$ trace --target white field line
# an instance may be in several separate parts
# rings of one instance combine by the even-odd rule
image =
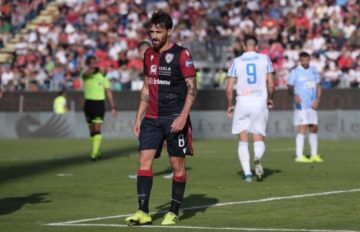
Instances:
[[[357,189],[343,190],[323,192],[306,194],[277,197],[265,198],[256,200],[252,200],[232,202],[219,203],[211,205],[203,205],[185,208],[181,209],[184,211],[188,211],[198,209],[210,208],[217,207],[233,205],[248,204],[255,203],[270,202],[284,200],[294,199],[298,199],[310,197],[321,196],[331,195],[345,193],[360,192],[360,188]],[[76,220],[54,223],[46,224],[49,225],[67,225],[81,223],[86,222],[103,220],[107,219],[122,218],[129,216],[133,214],[125,214],[121,215],[118,215],[102,217],[93,218]],[[163,213],[161,212],[151,212],[150,214],[152,215],[158,213]]]
[[[297,229],[275,228],[253,228],[231,227],[213,227],[191,226],[171,226],[149,225],[145,225],[143,226],[137,226],[134,228],[159,229],[179,229],[202,230],[219,230],[242,231],[268,231],[291,232],[357,232],[359,231],[349,230],[339,230],[317,229]],[[54,223],[50,225],[58,226],[91,227],[113,227],[124,228],[124,227],[129,229],[132,228],[127,225],[121,224],[64,224]]]

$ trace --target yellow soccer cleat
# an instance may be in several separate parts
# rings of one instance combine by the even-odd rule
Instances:
[[[295,158],[295,162],[302,163],[310,163],[314,162],[305,156],[303,155]]]
[[[131,226],[140,225],[145,225],[152,224],[152,219],[150,215],[140,210],[137,210],[135,214],[126,218],[125,220],[127,224],[127,225]]]
[[[162,222],[161,225],[172,225],[176,224],[179,220],[179,217],[175,214],[171,212],[167,212],[169,213],[166,213]]]
[[[311,156],[310,159],[312,162],[320,163],[325,161],[319,156],[321,155],[313,155],[315,156]]]

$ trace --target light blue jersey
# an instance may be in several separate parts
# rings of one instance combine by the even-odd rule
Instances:
[[[313,67],[309,67],[308,69],[304,69],[300,64],[298,67],[294,68],[291,72],[287,84],[294,87],[294,93],[300,97],[301,101],[301,105],[295,104],[295,109],[310,109],[313,102],[317,97],[317,85],[320,81],[320,77],[318,71]]]
[[[246,52],[241,55],[242,56],[235,58],[228,72],[228,77],[233,77],[237,78],[236,83],[237,100],[258,100],[266,102],[268,97],[267,88],[266,81],[267,83],[267,74],[273,72],[273,68],[270,59],[266,55],[255,52]]]

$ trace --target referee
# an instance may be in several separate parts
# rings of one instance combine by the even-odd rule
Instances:
[[[108,79],[100,72],[97,66],[97,61],[95,57],[91,56],[86,58],[86,68],[82,74],[82,77],[84,85],[84,96],[85,100],[84,109],[85,116],[89,127],[90,135],[92,139],[92,145],[91,160],[95,161],[101,158],[100,148],[102,139],[101,130],[101,126],[103,122],[105,113],[105,98],[107,98],[111,107],[111,112],[113,117],[116,117],[117,114],[116,107]]]

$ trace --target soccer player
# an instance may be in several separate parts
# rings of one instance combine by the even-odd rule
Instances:
[[[85,116],[89,127],[90,135],[92,139],[92,145],[91,160],[94,161],[101,158],[100,148],[102,139],[101,130],[101,125],[102,125],[105,112],[105,99],[107,96],[111,109],[112,117],[116,117],[117,114],[116,107],[108,79],[100,72],[97,66],[97,60],[94,56],[89,56],[86,60],[86,68],[82,74],[82,78],[84,83],[84,96],[85,100],[84,109]]]
[[[144,83],[141,93],[139,106],[133,127],[133,133],[139,140],[139,164],[137,176],[138,209],[135,214],[125,219],[127,225],[137,225],[152,224],[152,219],[149,213],[149,204],[150,196],[153,180],[152,166],[157,152],[162,146],[163,142],[167,141],[167,149],[169,156],[169,160],[173,170],[172,184],[171,205],[161,224],[166,225],[176,224],[179,219],[179,208],[183,199],[187,178],[185,168],[185,156],[193,154],[190,115],[189,114],[197,94],[196,75],[194,66],[190,52],[186,49],[170,41],[173,23],[171,18],[167,13],[161,12],[157,12],[152,15],[149,24],[149,31],[152,43],[152,47],[147,50],[145,54]]]
[[[267,56],[256,52],[258,41],[255,36],[247,36],[244,41],[244,48],[245,52],[239,57],[235,58],[229,70],[225,92],[228,105],[227,116],[233,119],[232,126],[232,133],[237,134],[239,139],[238,148],[238,155],[244,174],[244,180],[248,182],[252,182],[252,174],[250,166],[250,156],[248,146],[248,133],[252,134],[254,154],[255,173],[259,181],[263,176],[264,172],[261,164],[261,160],[265,151],[264,137],[266,136],[266,127],[268,116],[268,108],[273,108],[274,83],[272,74],[273,70],[271,61]],[[233,105],[233,95],[234,85],[236,89],[236,106]]]
[[[309,67],[310,59],[310,55],[305,52],[301,52],[299,56],[300,58],[300,64],[294,69],[291,72],[288,79],[288,89],[290,94],[294,101],[294,125],[297,126],[296,147],[296,155],[295,162],[309,163],[312,162],[323,162],[323,159],[318,154],[318,139],[317,135],[318,127],[318,120],[317,109],[319,105],[321,94],[320,79],[318,71],[313,67]],[[303,154],[305,135],[309,127],[309,143],[312,157],[308,158]]]

